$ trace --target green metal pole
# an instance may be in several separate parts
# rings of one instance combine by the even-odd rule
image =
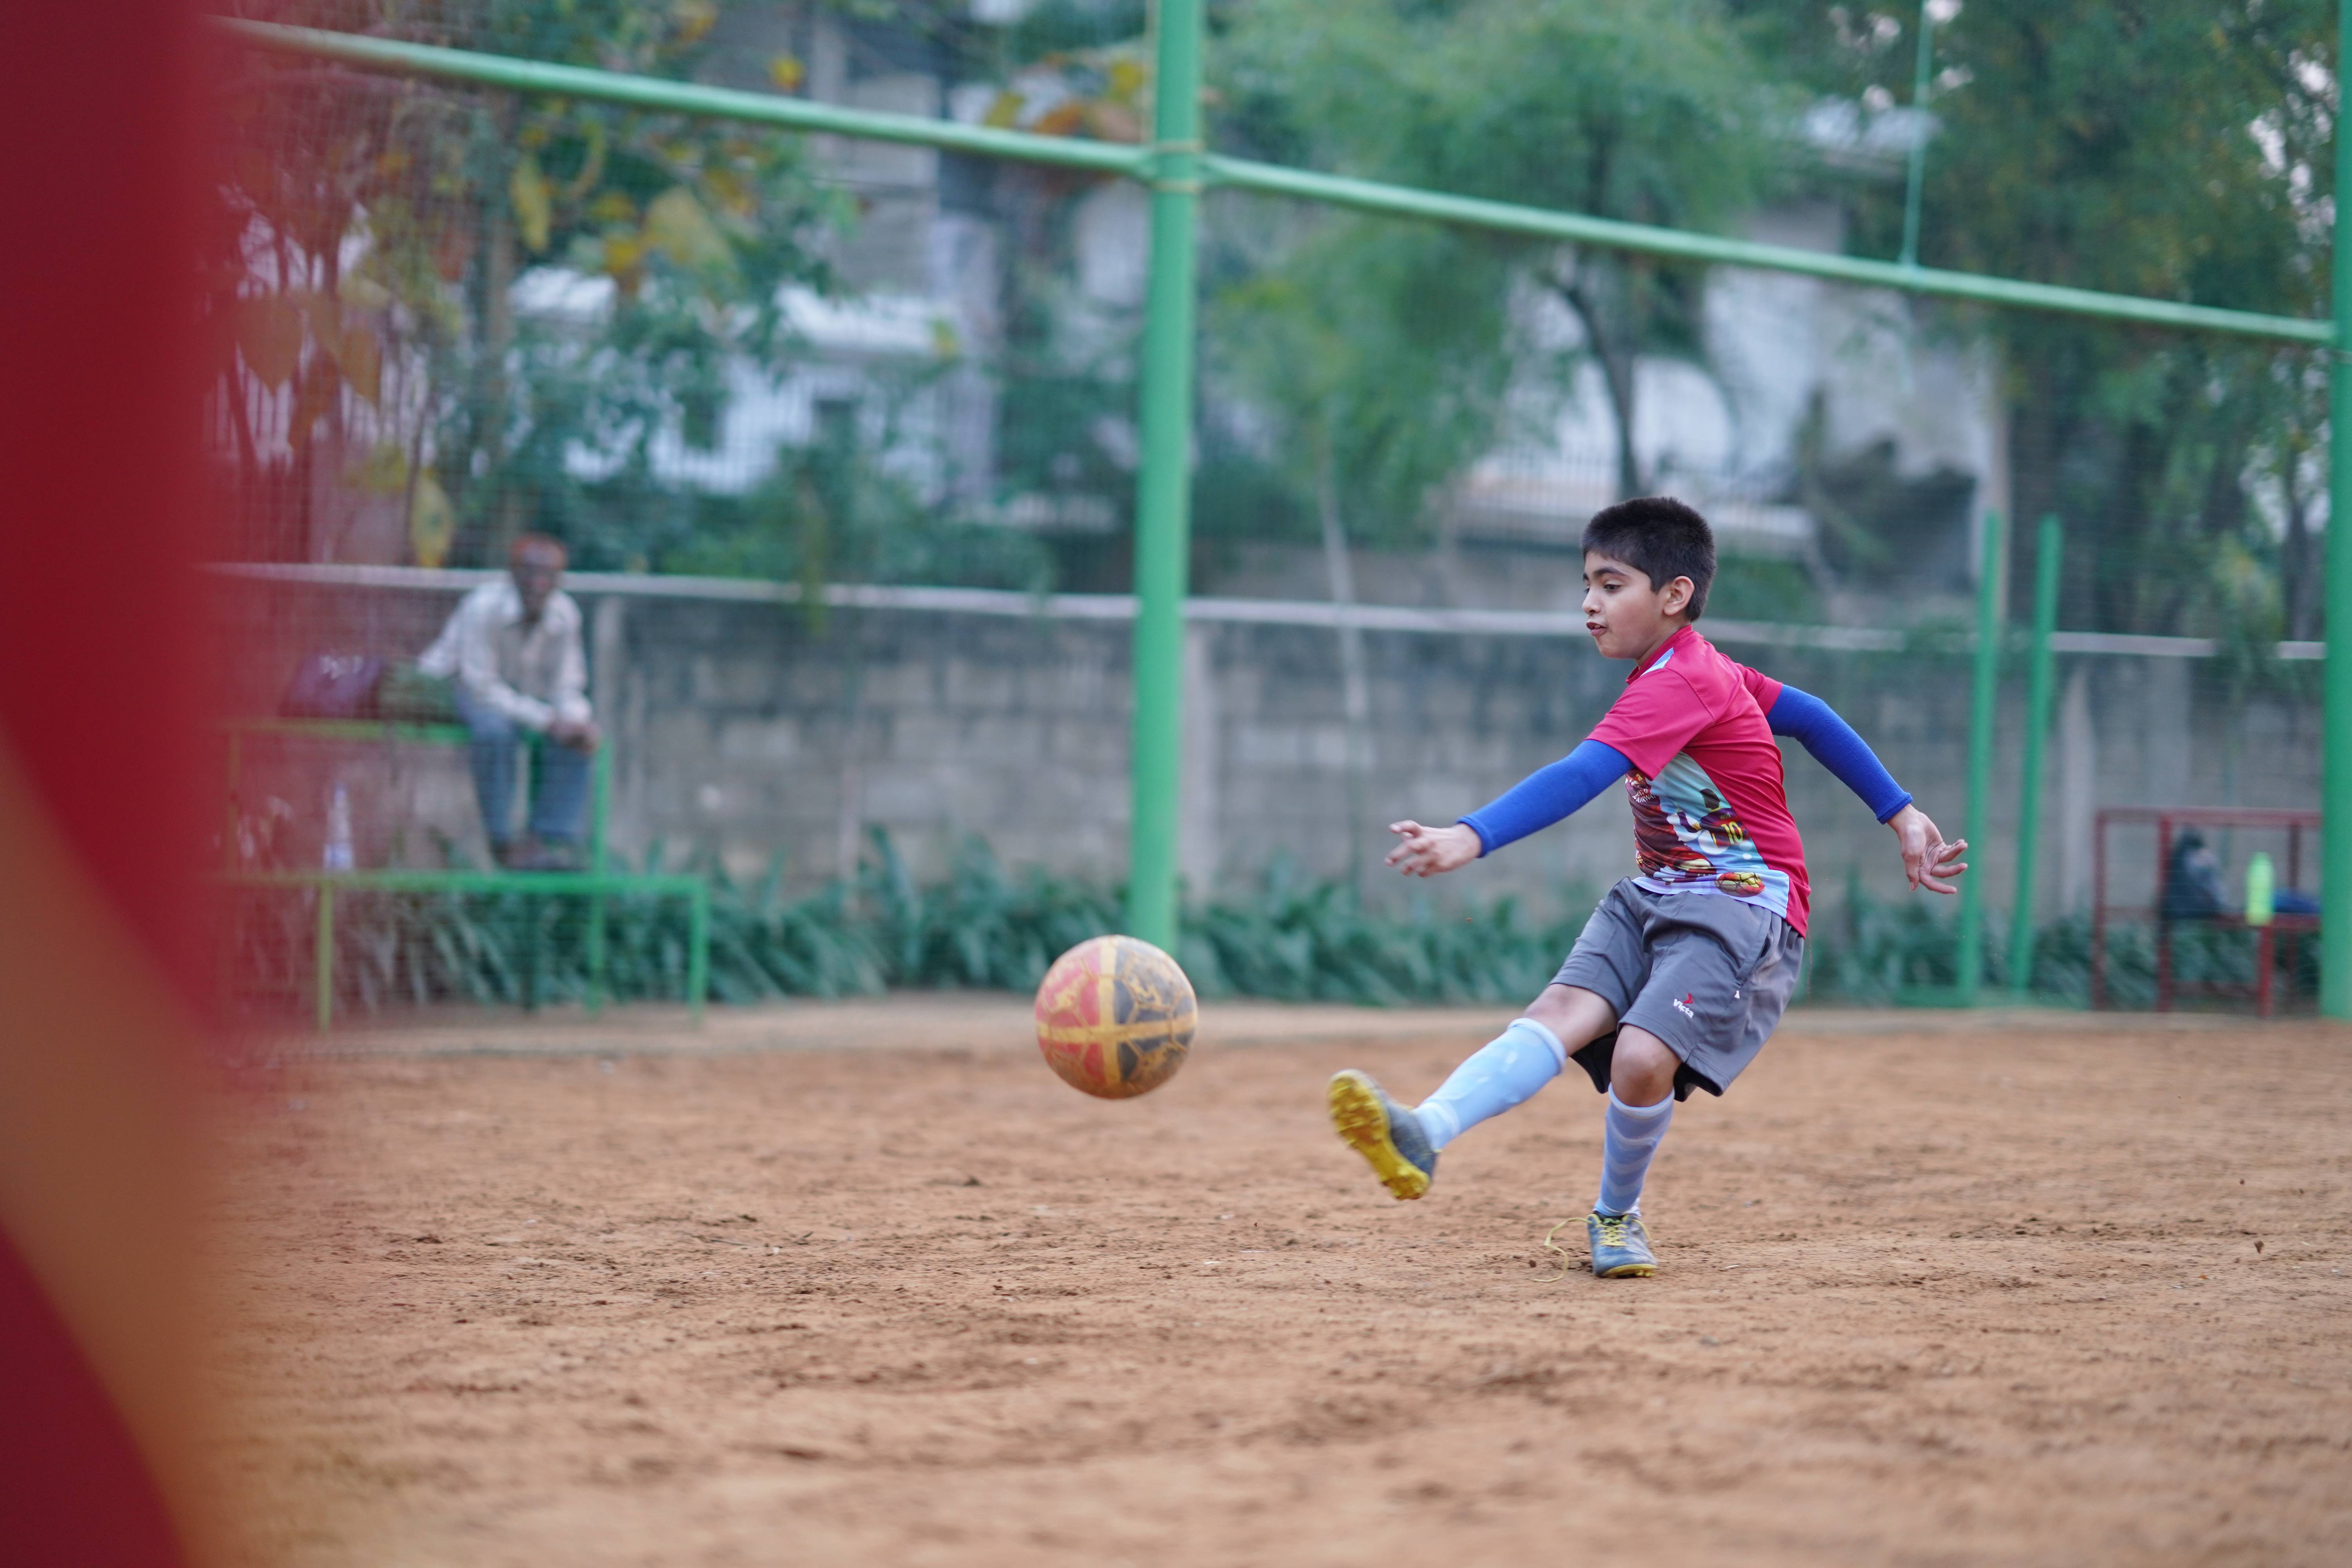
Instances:
[[[1920,226],[1927,142],[1925,113],[1932,68],[1934,19],[1929,9],[1933,0],[1922,0],[1916,28],[1916,55],[1912,108],[1919,116],[1908,158],[1904,232],[1898,263],[1906,268],[1916,267]]]
[[[606,837],[609,817],[612,746],[600,743],[593,762],[589,871],[601,881],[608,870]],[[587,934],[588,958],[587,1011],[599,1012],[605,994],[606,942],[606,899],[600,890],[590,895]]]
[[[524,951],[522,1006],[526,1012],[535,1012],[540,1003],[543,954],[542,905],[539,897],[524,892],[522,899],[524,931]]]
[[[710,894],[708,883],[698,883],[691,893],[688,988],[692,1021],[698,1026],[704,1021],[709,984]]]
[[[1979,580],[1969,745],[1969,792],[1964,832],[1971,861],[1981,867],[1984,858],[2000,665],[2000,603],[2005,522],[2000,512],[1986,512]],[[1970,1006],[1977,1000],[1982,968],[1981,869],[1961,879],[1956,991],[1958,1004]]]
[[[2336,132],[2336,188],[2332,301],[2335,339],[2331,376],[2330,448],[2330,521],[2326,535],[2326,635],[2329,644],[2324,679],[2321,984],[2321,1012],[2331,1018],[2352,1019],[2352,136],[2346,135],[2339,118]],[[2352,2],[2339,5],[2339,62],[2352,59]]]
[[[2040,524],[2029,687],[2029,702],[2022,768],[2017,876],[2011,936],[2010,989],[2013,999],[2022,1003],[2031,994],[2034,949],[2033,909],[2044,753],[2054,685],[2054,658],[2052,644],[2055,630],[2063,552],[2063,529],[2056,516],[2044,516]]]
[[[334,994],[335,944],[334,916],[334,889],[331,883],[322,882],[318,889],[315,969],[315,1016],[317,1031],[322,1034],[329,1032],[332,1023]]]
[[[2113,294],[1775,245],[1420,189],[1211,153],[1203,161],[1203,174],[1213,184],[1374,212],[1685,260],[1752,268],[1936,297],[2178,329],[2321,345],[2334,342],[2332,323]]]
[[[1129,933],[1172,951],[1177,940],[1176,845],[1180,786],[1183,603],[1187,594],[1197,216],[1201,152],[1202,0],[1159,0],[1155,84],[1155,153],[1148,300],[1141,366],[1140,453],[1133,577],[1138,604],[1133,648],[1134,689],[1130,850],[1127,921]]]
[[[230,39],[255,47],[402,75],[467,81],[514,91],[610,102],[644,110],[720,118],[747,123],[941,148],[982,157],[1000,157],[1123,174],[1139,174],[1149,151],[1122,143],[993,129],[936,117],[859,110],[794,96],[716,88],[703,83],[545,62],[329,30],[215,17],[211,25]]]

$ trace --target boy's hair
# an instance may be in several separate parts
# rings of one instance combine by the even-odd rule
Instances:
[[[1666,496],[1631,499],[1601,510],[1591,518],[1581,535],[1581,550],[1616,559],[1645,574],[1655,592],[1678,576],[1689,578],[1693,589],[1685,612],[1686,620],[1696,622],[1702,613],[1717,560],[1711,528],[1702,516],[1688,505]]]

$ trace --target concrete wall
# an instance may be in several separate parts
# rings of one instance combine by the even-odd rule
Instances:
[[[633,861],[659,841],[673,866],[684,853],[716,853],[736,875],[757,875],[781,849],[792,881],[814,886],[855,861],[866,826],[886,826],[920,871],[937,871],[963,835],[985,837],[1008,864],[1115,878],[1126,858],[1129,626],[1127,622],[836,608],[821,623],[779,605],[586,593],[597,703],[616,747],[614,842]],[[1367,632],[1371,722],[1360,795],[1351,789],[1336,635],[1312,627],[1195,623],[1190,634],[1183,865],[1194,893],[1233,885],[1285,855],[1316,877],[1357,873],[1384,897],[1402,891],[1377,864],[1392,818],[1452,819],[1571,747],[1605,709],[1624,674],[1578,640]],[[2120,803],[2315,806],[2319,746],[2315,700],[2231,692],[2214,660],[2087,656],[2061,661],[2061,709],[2050,744],[2039,880],[2044,911],[2088,898],[2090,813]],[[1965,810],[1968,661],[1959,656],[1806,654],[1734,646],[1727,649],[1838,705],[1949,834],[1959,834]],[[266,712],[303,651],[328,647],[410,656],[432,637],[456,592],[236,583],[223,598],[238,709]],[[275,791],[312,835],[331,767],[359,800],[362,858],[436,861],[435,835],[478,845],[477,818],[457,753],[358,748],[333,757],[257,751],[247,805]],[[1594,889],[1625,870],[1632,852],[1624,809],[1612,802],[1452,880],[1447,896],[1521,893],[1549,907],[1570,884]],[[1790,796],[1808,845],[1819,905],[1841,903],[1850,875],[1890,895],[1901,888],[1891,837],[1808,757],[1789,758]],[[2023,682],[2005,689],[1990,841],[1974,858],[2002,920],[2011,897]],[[2146,896],[2150,838],[2118,837],[2118,892]],[[2242,832],[2227,849],[2284,848]]]

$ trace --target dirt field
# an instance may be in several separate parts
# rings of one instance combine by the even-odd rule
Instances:
[[[1045,1072],[1017,1003],[992,996],[735,1014],[694,1035],[661,1015],[346,1037],[343,1055],[266,1074],[226,1215],[234,1326],[218,1371],[243,1424],[228,1449],[267,1561],[291,1565],[1538,1563],[2339,1563],[2352,1559],[2352,1032],[2306,1024],[1801,1013],[1727,1100],[1692,1102],[1675,1121],[1645,1200],[1664,1266],[1650,1281],[1559,1278],[1542,1236],[1591,1202],[1600,1102],[1570,1081],[1449,1150],[1429,1200],[1394,1204],[1328,1132],[1320,1106],[1327,1074],[1357,1064],[1417,1097],[1501,1016],[1212,1007],[1194,1059],[1167,1089],[1136,1103],[1089,1102]]]

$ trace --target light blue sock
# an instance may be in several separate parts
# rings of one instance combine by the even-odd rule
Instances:
[[[1566,1049],[1548,1027],[1524,1016],[1516,1020],[1498,1037],[1462,1063],[1433,1095],[1417,1108],[1416,1114],[1433,1147],[1440,1149],[1474,1125],[1527,1100],[1560,1072],[1568,1060]]]
[[[1633,1108],[1620,1100],[1611,1089],[1604,1119],[1603,1169],[1596,1209],[1604,1214],[1620,1215],[1636,1212],[1649,1164],[1669,1125],[1675,1103],[1671,1094],[1655,1106]]]

